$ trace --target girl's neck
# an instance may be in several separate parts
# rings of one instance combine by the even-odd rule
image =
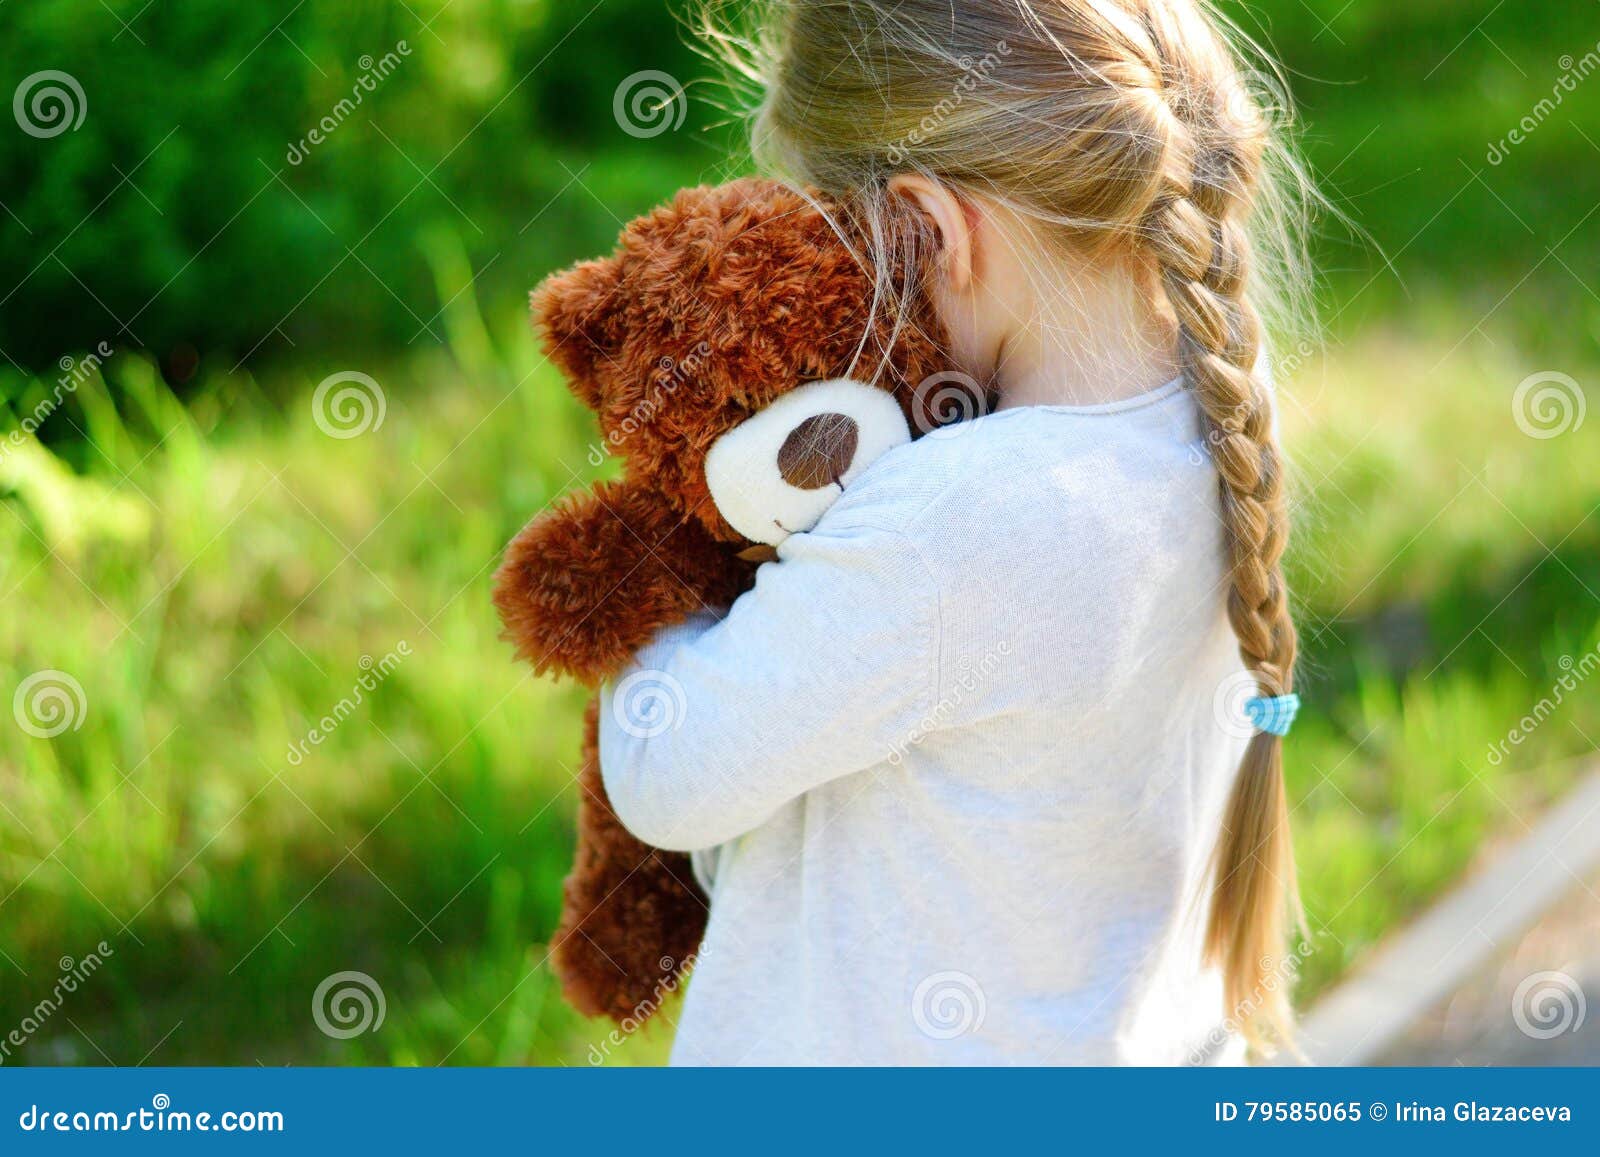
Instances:
[[[1039,405],[1094,405],[1123,400],[1154,390],[1180,375],[1175,359],[1129,342],[1116,348],[1053,351],[1049,356],[1029,360],[1026,365],[1009,364],[1002,367],[996,383],[1000,409]]]
[[[1179,376],[1174,320],[1154,303],[1161,301],[1158,284],[1141,270],[1114,261],[1098,269],[1086,264],[1065,270],[1048,294],[1042,294],[1017,313],[1034,320],[1016,326],[1005,336],[997,359],[995,381],[1001,409],[1037,405],[1092,405],[1123,400],[1155,389]]]

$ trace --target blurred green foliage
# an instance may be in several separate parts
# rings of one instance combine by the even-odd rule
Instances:
[[[641,0],[556,5],[546,0],[373,0],[281,6],[194,0],[181,6],[125,1],[33,0],[0,6],[0,77],[13,84],[43,67],[68,72],[82,84],[89,112],[77,130],[44,140],[8,130],[0,140],[0,283],[11,293],[0,315],[0,351],[30,369],[102,340],[152,351],[182,377],[197,351],[216,358],[378,350],[421,341],[437,345],[425,248],[431,230],[459,234],[488,301],[518,294],[543,271],[604,247],[619,225],[676,185],[723,175],[736,134],[709,65],[688,46],[672,4]],[[1488,148],[1557,84],[1563,55],[1580,58],[1597,45],[1583,0],[1537,5],[1326,3],[1227,6],[1245,31],[1280,54],[1306,122],[1305,151],[1335,199],[1378,244],[1373,248],[1331,227],[1321,263],[1345,291],[1379,276],[1357,306],[1364,316],[1388,307],[1401,283],[1381,270],[1380,254],[1392,254],[1412,293],[1473,276],[1485,307],[1494,302],[1484,272],[1524,274],[1532,221],[1560,237],[1600,194],[1600,152],[1574,125],[1600,125],[1600,84],[1566,94],[1560,124],[1532,134],[1506,165],[1488,165]],[[687,121],[674,131],[642,139],[623,132],[612,115],[617,86],[641,70],[662,70],[689,88]],[[1572,285],[1555,262],[1536,276],[1512,313],[1549,338],[1549,302]],[[1562,259],[1577,269],[1600,266],[1593,230],[1569,240]],[[294,164],[290,152],[330,115],[338,126]],[[369,66],[405,43],[408,53],[375,84]],[[334,110],[360,90],[364,98],[348,117]]]
[[[1600,231],[1589,214],[1600,198],[1600,26],[1590,0],[1524,4],[1435,0],[1395,4],[1372,0],[1301,0],[1272,5],[1225,4],[1246,31],[1280,53],[1301,121],[1302,147],[1323,190],[1365,237],[1331,225],[1316,255],[1330,288],[1323,320],[1342,333],[1443,294],[1454,308],[1496,313],[1500,324],[1547,348],[1587,349],[1600,339],[1600,302],[1580,282],[1600,266]],[[1540,125],[1495,162],[1494,147],[1529,116],[1539,116]],[[1546,117],[1535,111],[1540,101],[1556,102]]]
[[[371,349],[439,339],[424,248],[431,228],[458,233],[496,291],[516,294],[544,270],[609,244],[619,224],[611,200],[624,218],[725,157],[691,146],[690,126],[671,140],[637,140],[620,132],[612,116],[612,92],[623,78],[649,67],[689,76],[690,55],[666,6],[643,1],[561,6],[538,0],[477,0],[245,6],[226,0],[193,0],[180,6],[116,0],[101,8],[74,0],[34,0],[0,7],[0,74],[11,86],[42,67],[68,72],[82,85],[88,112],[77,130],[44,139],[11,130],[0,138],[0,283],[13,293],[0,317],[0,349],[32,368],[102,340],[151,350],[164,359],[185,348],[233,358],[290,351]],[[306,139],[327,117],[335,126],[318,145]],[[560,194],[585,186],[600,199]],[[617,155],[596,166],[596,147]]]

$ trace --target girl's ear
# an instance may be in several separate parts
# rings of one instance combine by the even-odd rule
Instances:
[[[548,278],[530,295],[534,323],[541,333],[544,353],[564,372],[574,393],[591,409],[598,410],[603,402],[601,380],[606,364],[617,355],[615,321],[620,310],[620,262],[615,257],[586,261]]]
[[[946,185],[916,173],[895,175],[887,185],[891,194],[903,197],[914,203],[933,223],[938,237],[940,257],[939,267],[949,290],[959,293],[969,288],[973,273],[973,244],[979,221],[979,208],[959,197]]]

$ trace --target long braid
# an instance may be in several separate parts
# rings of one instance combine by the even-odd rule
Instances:
[[[1282,458],[1275,437],[1268,391],[1255,372],[1261,345],[1259,317],[1246,292],[1252,256],[1245,226],[1260,160],[1259,144],[1248,128],[1219,113],[1244,99],[1230,70],[1223,78],[1182,77],[1183,91],[1173,108],[1159,189],[1140,230],[1159,267],[1162,284],[1179,328],[1178,345],[1182,372],[1199,405],[1220,484],[1220,501],[1230,572],[1228,612],[1243,659],[1265,697],[1291,692],[1297,643],[1281,562],[1289,532]],[[1288,1040],[1292,1021],[1285,986],[1273,977],[1285,945],[1285,916],[1299,911],[1279,737],[1262,732],[1251,738],[1225,811],[1222,832],[1213,858],[1214,882],[1204,951],[1223,971],[1228,1004],[1254,1044],[1265,1044],[1268,1033]],[[1166,37],[1159,21],[1152,30],[1158,51]]]

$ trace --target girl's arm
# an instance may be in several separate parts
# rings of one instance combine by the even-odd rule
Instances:
[[[720,623],[707,615],[661,633],[601,695],[600,751],[603,780],[614,807],[625,826],[646,843],[672,850],[698,850],[735,838],[763,823],[778,807],[826,781],[890,759],[917,741],[933,713],[939,649],[938,591],[914,543],[904,534],[862,521],[857,504],[841,501],[812,532],[792,536],[779,549],[780,562],[760,567],[754,589],[738,598]]]

